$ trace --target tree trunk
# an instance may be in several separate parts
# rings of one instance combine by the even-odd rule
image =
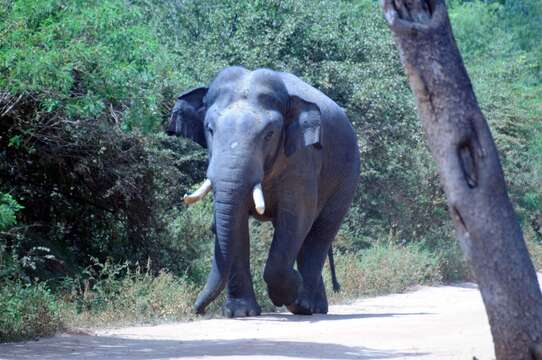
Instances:
[[[539,345],[542,341],[542,298],[535,271],[529,256],[517,218],[507,194],[504,178],[498,154],[487,123],[478,105],[472,86],[453,36],[444,0],[381,0],[383,11],[395,41],[412,90],[416,98],[417,110],[427,137],[430,150],[437,164],[448,202],[449,211],[463,252],[479,285],[491,328],[497,359],[542,359]]]

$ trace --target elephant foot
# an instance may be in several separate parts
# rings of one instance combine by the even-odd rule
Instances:
[[[276,306],[288,305],[293,304],[301,290],[303,282],[301,276],[297,271],[293,269],[285,273],[276,273],[271,275],[267,274],[264,274],[268,289],[268,293],[272,303]]]
[[[238,317],[259,316],[261,313],[261,309],[257,302],[253,299],[233,298],[229,298],[226,302],[223,307],[223,315],[229,318]]]
[[[311,294],[304,292],[296,299],[295,302],[287,306],[287,308],[291,313],[299,315],[326,314],[327,314],[328,310],[328,304],[327,299],[325,293],[321,293]]]

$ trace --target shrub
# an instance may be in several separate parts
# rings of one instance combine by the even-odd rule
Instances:
[[[402,246],[383,242],[357,253],[340,253],[336,254],[337,275],[341,283],[341,292],[333,296],[333,299],[350,299],[361,296],[384,294],[398,292],[402,292],[415,285],[422,284],[440,284],[444,278],[441,257],[423,248],[417,244],[410,244]],[[327,293],[331,293],[330,287]],[[329,279],[326,284],[330,284]]]
[[[9,194],[5,193],[0,193],[0,231],[6,231],[16,224],[16,213],[24,208]]]
[[[50,292],[45,283],[33,284],[25,284],[20,281],[3,282],[0,286],[0,342],[28,339],[34,337],[52,335],[57,331],[63,327],[60,318],[60,313],[56,297]]]

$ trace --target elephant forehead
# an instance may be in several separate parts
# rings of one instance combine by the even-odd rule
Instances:
[[[219,84],[214,84],[210,90],[207,99],[209,104],[215,104],[220,107],[225,108],[235,103],[247,101],[257,108],[267,109],[272,108],[279,111],[284,111],[288,103],[288,94],[281,79],[268,78],[249,76],[245,76],[237,80]]]
[[[220,123],[236,124],[241,127],[253,128],[263,123],[265,116],[266,111],[264,110],[255,108],[252,104],[247,101],[235,101],[225,108],[220,114],[218,120]]]

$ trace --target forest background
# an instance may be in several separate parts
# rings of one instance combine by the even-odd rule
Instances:
[[[0,0],[0,341],[9,341],[51,334],[61,329],[183,319],[191,317],[191,306],[210,268],[213,239],[210,229],[212,198],[190,208],[181,203],[182,196],[205,178],[206,151],[188,140],[167,137],[163,131],[176,96],[183,90],[207,84],[218,71],[231,64],[250,68],[265,67],[292,72],[324,92],[344,107],[358,135],[362,162],[360,182],[353,205],[334,244],[341,292],[331,297],[336,302],[360,296],[402,291],[414,285],[446,283],[470,278],[455,240],[447,212],[445,198],[416,117],[414,101],[389,32],[376,1],[253,0],[229,1],[161,0]],[[542,0],[463,1],[449,0],[448,4],[455,35],[481,106],[490,123],[501,156],[509,190],[537,270],[542,268]],[[271,225],[251,222],[252,269],[258,298],[265,310],[273,310],[260,275],[272,234]],[[210,311],[218,314],[220,300]]]

